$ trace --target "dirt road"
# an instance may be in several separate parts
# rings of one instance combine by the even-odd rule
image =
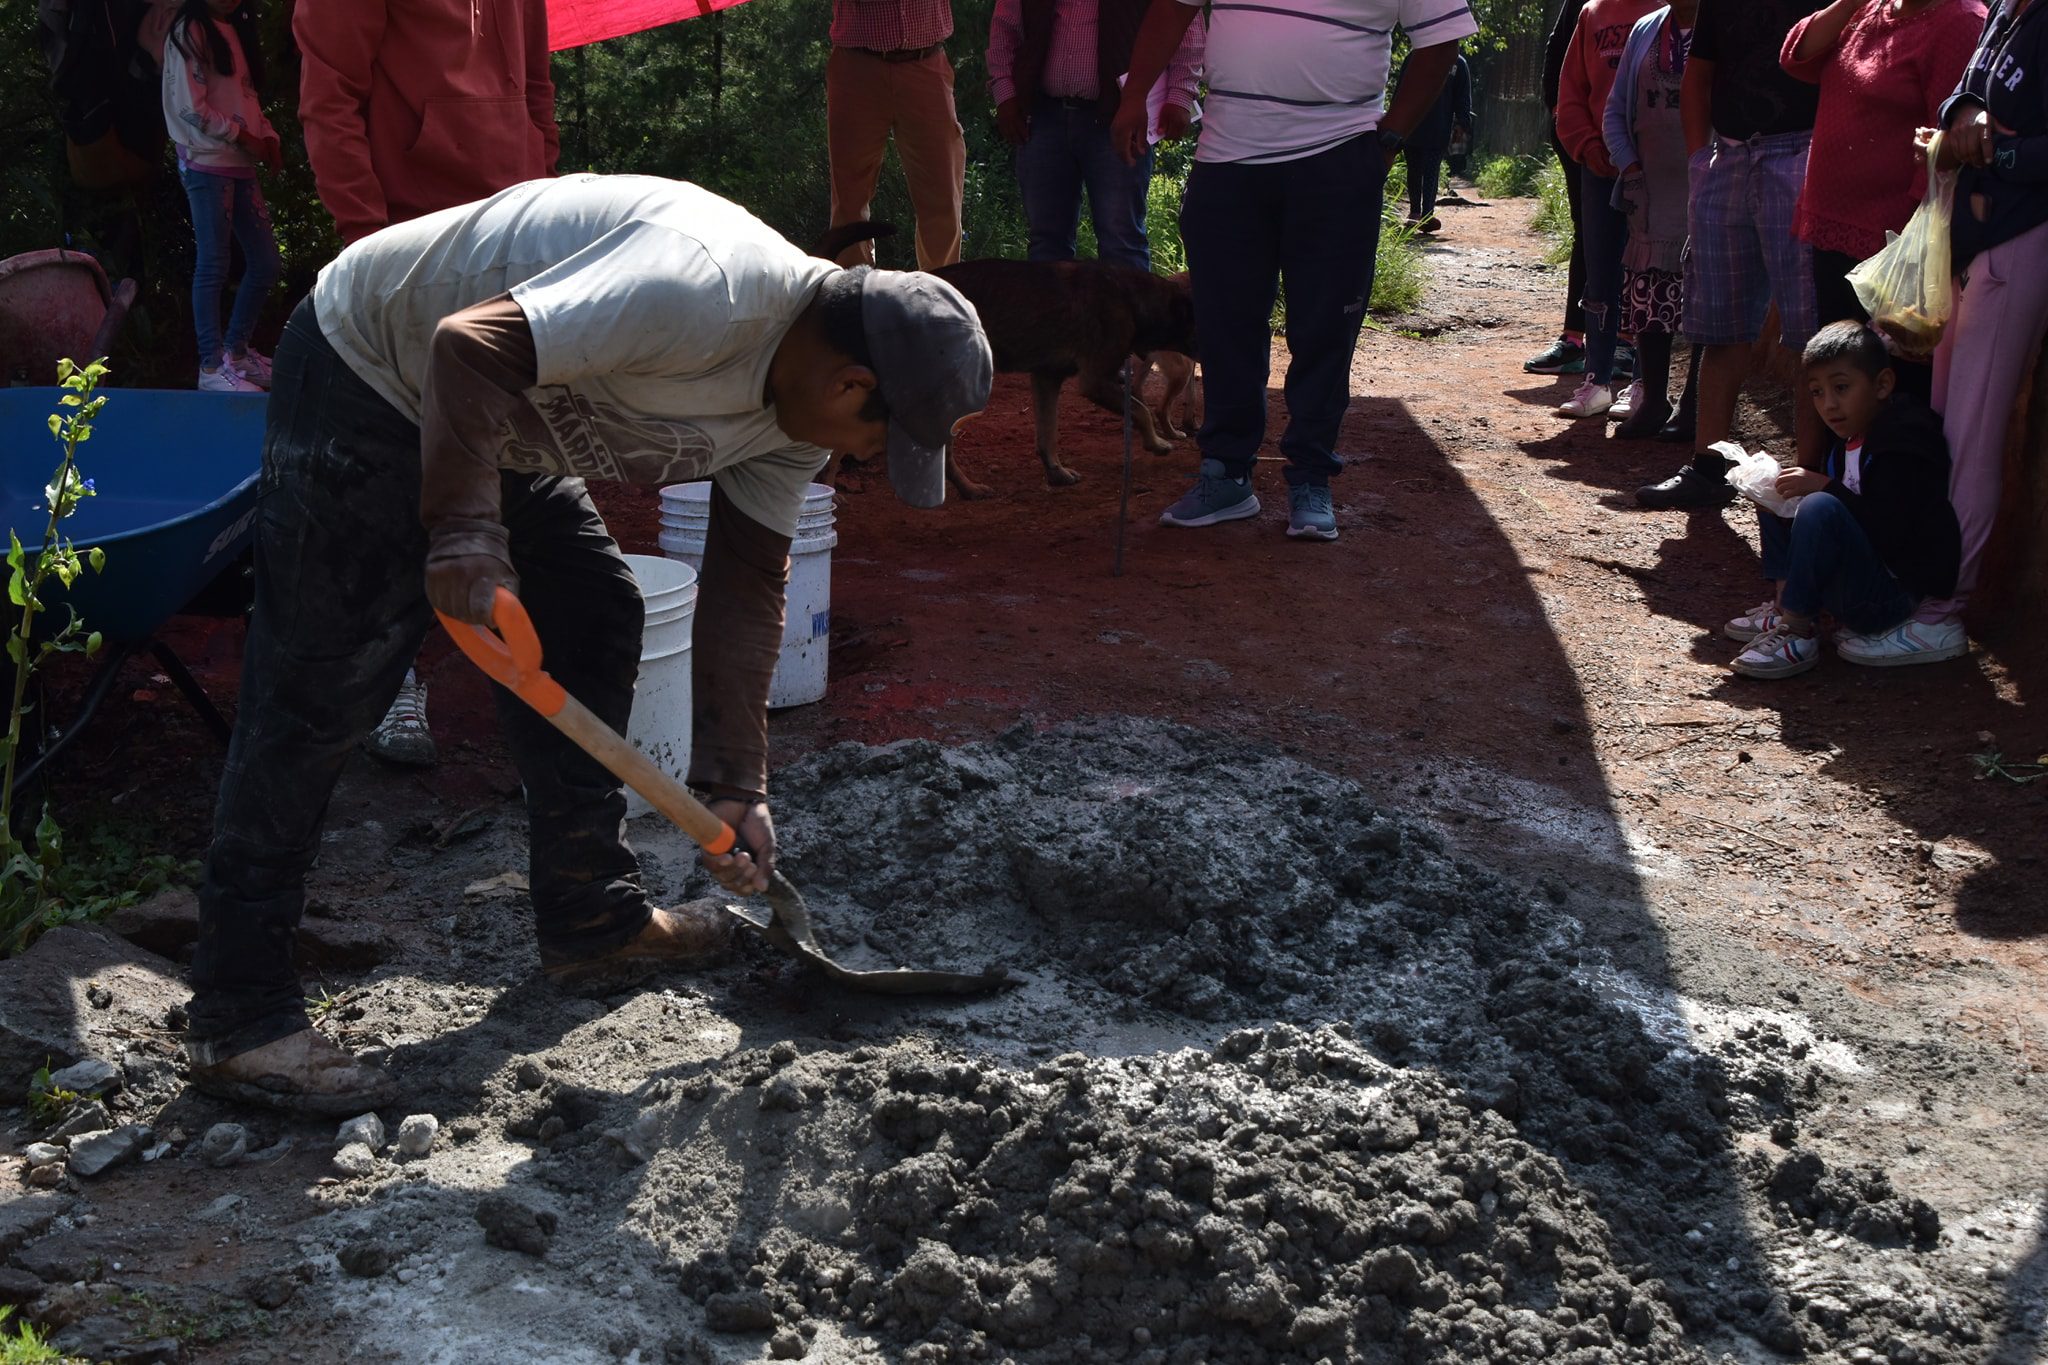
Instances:
[[[260,1121],[178,1094],[162,1024],[77,1009],[172,1153],[53,1196],[34,1234],[0,1238],[26,1280],[8,1290],[104,1341],[178,1337],[189,1358],[232,1360],[1633,1360],[2036,1361],[2048,1288],[2045,784],[1978,779],[1973,755],[2048,750],[2038,645],[1895,674],[1837,665],[1776,685],[1732,678],[1717,623],[1757,599],[1753,527],[1741,514],[1642,514],[1626,494],[1678,458],[1550,415],[1565,386],[1520,373],[1554,324],[1560,288],[1518,204],[1446,209],[1427,312],[1369,332],[1358,358],[1336,545],[1287,543],[1277,470],[1261,467],[1262,518],[1201,534],[1156,527],[1193,458],[1141,456],[1123,578],[1109,577],[1118,429],[1070,402],[1062,420],[1078,488],[1041,487],[1023,386],[1005,381],[965,453],[996,499],[915,515],[880,488],[846,490],[836,555],[831,696],[774,723],[791,866],[848,954],[1011,963],[1032,985],[985,1006],[894,1008],[823,993],[763,953],[612,1001],[567,1001],[536,985],[519,887],[523,823],[481,686],[458,657],[431,670],[448,763],[423,779],[354,767],[338,797],[311,923],[330,939],[369,922],[376,941],[322,976],[328,1027],[389,1054],[415,1089],[402,1110],[441,1118],[436,1153],[337,1175],[327,1129]],[[83,781],[152,794],[188,840],[203,828],[210,763],[171,695],[138,676],[80,766]],[[500,1189],[557,1224],[544,1258],[486,1245],[475,1205]],[[636,827],[658,893],[704,893],[678,838]],[[185,1150],[226,1119],[272,1159],[216,1170]],[[605,512],[628,549],[653,549],[651,497],[605,489]],[[1747,443],[1783,445],[1783,406],[1744,410]],[[220,679],[233,638],[202,644]]]

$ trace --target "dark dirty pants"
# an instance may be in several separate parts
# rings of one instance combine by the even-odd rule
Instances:
[[[1371,290],[1387,164],[1372,132],[1308,157],[1266,164],[1197,162],[1190,175],[1181,215],[1203,364],[1205,420],[1197,438],[1202,456],[1220,462],[1229,478],[1248,478],[1265,435],[1273,305],[1282,280],[1287,291],[1286,338],[1290,357],[1284,388],[1290,420],[1280,442],[1289,485],[1323,485],[1343,467],[1334,447],[1350,400],[1350,366]]]
[[[420,523],[420,430],[350,370],[321,335],[310,299],[294,312],[274,358],[255,549],[256,599],[244,655],[241,696],[200,892],[200,936],[193,964],[188,1047],[200,1063],[232,1057],[308,1026],[292,949],[331,791],[354,748],[378,725],[434,619],[423,590],[426,533]],[[545,646],[549,669],[570,692],[621,734],[627,727],[638,666],[643,610],[637,584],[578,479],[506,474],[502,510],[524,603]],[[527,795],[531,826],[530,885],[544,964],[604,951],[637,934],[650,914],[635,858],[623,839],[625,801],[618,782],[525,705],[498,688],[497,704]]]
[[[1563,323],[1564,332],[1583,334],[1587,328],[1581,300],[1586,289],[1582,212],[1581,170],[1552,132],[1551,145],[1561,165],[1573,235],[1567,271],[1567,299]]]
[[[1409,145],[1403,152],[1407,175],[1407,187],[1411,220],[1421,221],[1431,216],[1439,197],[1445,148]]]

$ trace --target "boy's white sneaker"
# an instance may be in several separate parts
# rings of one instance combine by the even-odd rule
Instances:
[[[1811,670],[1820,662],[1820,642],[1818,636],[1800,636],[1781,625],[1757,636],[1730,664],[1734,671],[1748,677],[1770,679],[1793,676]]]
[[[264,391],[243,377],[232,364],[224,362],[219,368],[210,370],[201,368],[196,386],[199,391],[217,393],[258,393]]]
[[[1777,628],[1782,622],[1782,614],[1774,601],[1768,600],[1725,623],[1722,629],[1726,637],[1738,642],[1746,643],[1765,633]]]
[[[1955,619],[1931,624],[1909,619],[1887,631],[1869,635],[1843,631],[1837,635],[1837,651],[1844,660],[1860,665],[1880,667],[1903,666],[1943,661],[1967,655],[1970,647],[1963,624]]]
[[[1610,386],[1588,381],[1580,385],[1569,400],[1559,406],[1557,412],[1561,415],[1572,418],[1584,418],[1598,416],[1607,412],[1613,407],[1613,394]]]
[[[1631,416],[1641,402],[1644,394],[1644,384],[1638,380],[1631,383],[1611,405],[1606,413],[1609,417],[1619,420],[1624,420]]]

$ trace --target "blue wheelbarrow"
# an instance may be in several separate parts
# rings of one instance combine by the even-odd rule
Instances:
[[[248,596],[209,591],[252,542],[265,419],[265,396],[212,394],[189,391],[105,389],[106,403],[78,457],[79,472],[97,488],[59,528],[81,551],[97,545],[106,555],[102,573],[84,572],[67,591],[48,579],[42,594],[47,613],[38,619],[54,630],[75,610],[85,629],[104,636],[100,661],[75,718],[15,775],[17,790],[82,732],[128,658],[146,649],[221,740],[230,729],[185,665],[156,634],[172,618],[210,596],[223,601],[211,614],[235,614]],[[62,454],[46,428],[64,389],[0,388],[0,516],[32,555],[40,546],[48,525],[44,489]]]

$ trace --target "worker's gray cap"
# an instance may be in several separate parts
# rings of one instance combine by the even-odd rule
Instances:
[[[892,487],[907,504],[922,508],[936,507],[944,501],[946,451],[959,424],[986,408],[993,378],[993,352],[974,308],[958,290],[935,275],[919,271],[862,270],[862,324],[880,395],[889,412],[887,468]]]

